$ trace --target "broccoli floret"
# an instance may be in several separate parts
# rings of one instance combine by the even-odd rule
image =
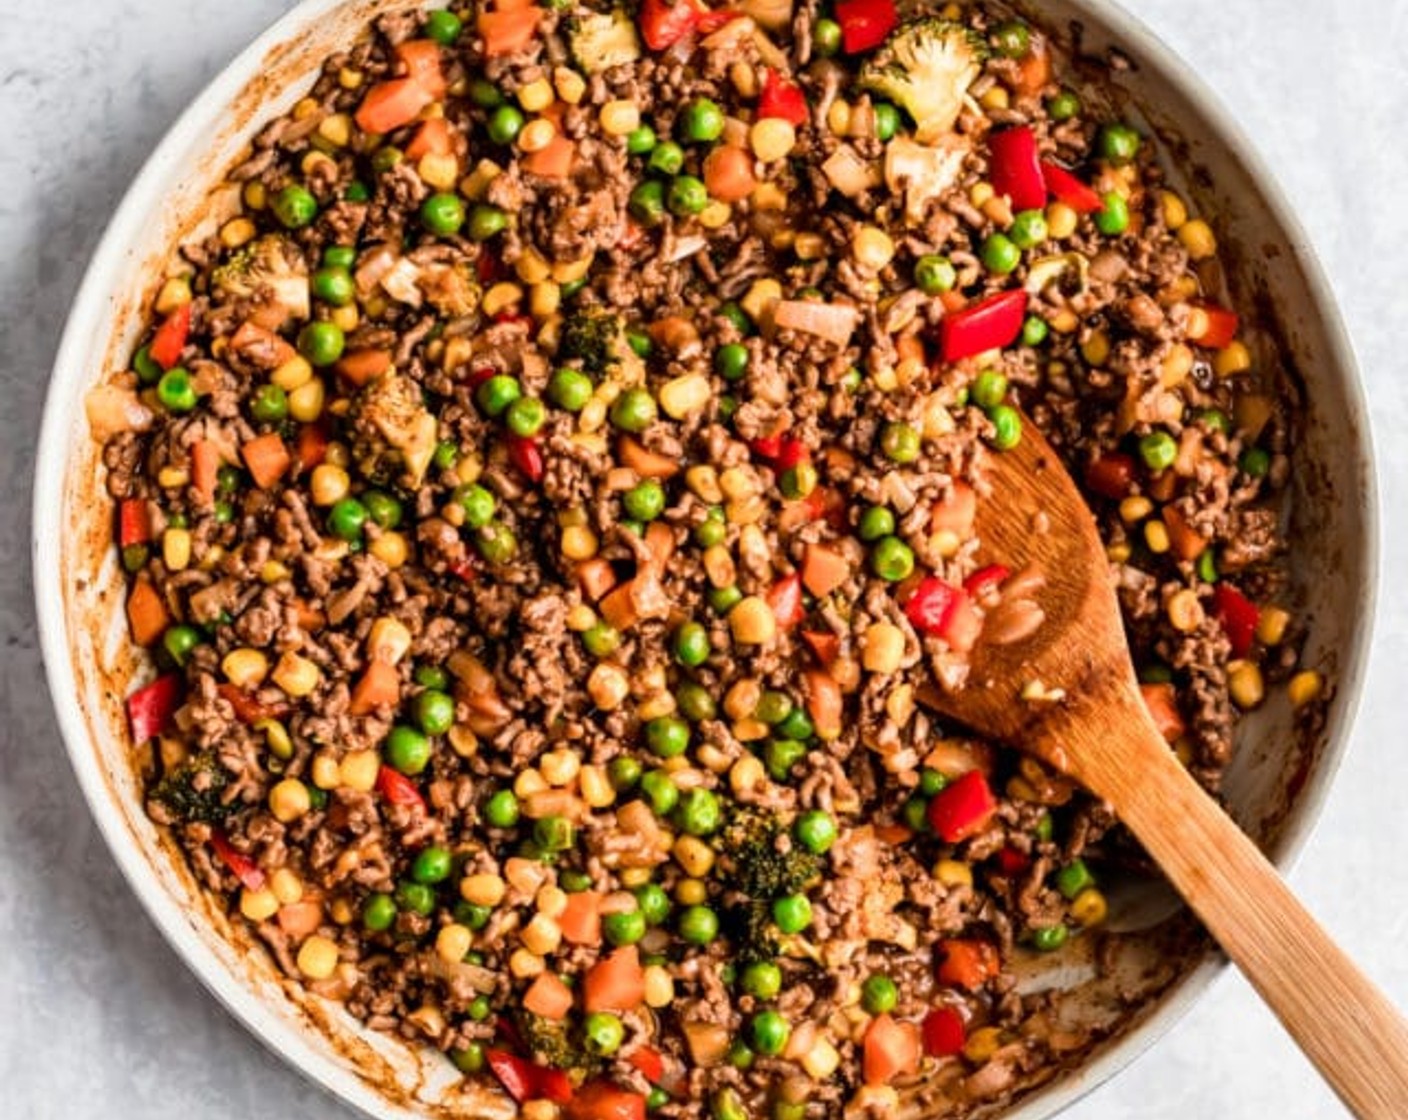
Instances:
[[[905,108],[916,123],[916,139],[926,144],[953,130],[969,86],[978,77],[987,48],[976,33],[956,22],[932,18],[908,22],[896,30],[882,47],[865,62],[858,77],[862,88],[881,94]]]
[[[569,34],[572,55],[578,66],[590,74],[601,73],[611,68],[637,61],[641,56],[641,46],[634,21],[623,9],[616,9],[609,13],[591,13],[570,21]]]
[[[821,858],[793,840],[789,832],[775,816],[755,809],[742,809],[735,814],[725,830],[722,849],[729,854],[727,858],[738,889],[756,901],[766,901],[799,892],[818,878],[822,870]]]
[[[212,273],[213,287],[228,297],[244,299],[261,298],[282,310],[286,318],[308,319],[311,312],[309,281],[298,250],[277,235],[267,235],[239,249]]]
[[[514,1017],[514,1024],[526,1048],[534,1061],[562,1070],[584,1070],[590,1075],[601,1067],[601,1058],[592,1053],[576,1038],[566,1022],[555,1022],[520,1009]]]
[[[585,372],[595,377],[603,376],[612,366],[636,359],[626,340],[623,326],[619,317],[598,308],[588,308],[569,316],[563,324],[559,340],[558,355],[560,359],[580,361]]]
[[[723,914],[722,927],[738,960],[745,963],[756,960],[774,960],[783,948],[779,929],[773,921],[770,902],[751,901],[729,907]]]
[[[233,807],[224,802],[222,796],[230,780],[230,775],[211,752],[204,752],[191,757],[165,774],[151,790],[150,797],[184,823],[214,823],[228,815]]]

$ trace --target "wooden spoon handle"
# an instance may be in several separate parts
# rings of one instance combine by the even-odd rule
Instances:
[[[1103,794],[1231,958],[1236,963],[1354,1115],[1365,1120],[1401,1120],[1408,1115],[1408,1024],[1382,992],[1361,972],[1300,903],[1261,852],[1184,769],[1161,741],[1127,754],[1124,781]]]

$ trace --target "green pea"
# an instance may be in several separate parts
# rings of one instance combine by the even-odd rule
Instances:
[[[150,357],[150,345],[144,345],[137,350],[133,357],[132,368],[138,375],[140,383],[144,385],[153,385],[159,381],[164,371],[160,364]]]
[[[942,791],[948,784],[948,778],[938,770],[928,767],[921,769],[919,783],[919,792],[926,797],[931,797]]]
[[[680,145],[672,141],[664,141],[655,146],[648,164],[650,170],[669,176],[674,176],[682,170],[684,163],[684,151]]]
[[[715,354],[714,363],[715,371],[726,380],[735,381],[742,379],[748,372],[750,357],[747,347],[740,343],[729,343],[719,347]]]
[[[402,522],[403,510],[400,501],[382,491],[373,490],[365,493],[361,498],[367,510],[370,518],[381,529],[395,529]]]
[[[838,53],[842,44],[842,30],[840,24],[830,18],[820,18],[815,21],[812,32],[813,36],[813,49],[821,57],[831,57]]]
[[[1095,878],[1083,860],[1077,859],[1071,863],[1059,869],[1055,876],[1055,885],[1062,895],[1071,901],[1084,890],[1095,885]]]
[[[726,1058],[729,1064],[735,1068],[742,1070],[751,1069],[756,1060],[756,1056],[753,1050],[741,1039],[735,1039],[730,1045]],[[721,1108],[724,1104],[724,1094],[732,1090],[718,1090],[711,1104],[711,1109],[717,1120]],[[734,1098],[729,1098],[727,1103],[732,1104]]]
[[[815,729],[810,719],[802,708],[794,707],[792,711],[776,726],[777,733],[787,739],[802,741],[812,738],[815,733]]]
[[[406,725],[395,725],[386,739],[385,750],[387,762],[394,769],[408,776],[417,775],[424,771],[430,760],[432,751],[431,744],[426,735],[417,728]]]
[[[449,1052],[449,1057],[452,1063],[460,1072],[468,1074],[475,1074],[480,1072],[485,1068],[486,1060],[482,1043],[475,1041],[470,1041],[464,1047],[453,1049]]]
[[[753,325],[750,318],[737,302],[731,301],[721,304],[718,310],[718,314],[733,326],[740,336],[746,337],[753,332]]]
[[[540,431],[546,419],[546,411],[541,401],[533,397],[520,397],[509,405],[505,413],[505,422],[510,431],[522,438],[530,438]]]
[[[368,516],[366,508],[357,498],[342,498],[332,506],[328,516],[327,524],[333,535],[344,541],[355,542],[361,539]]]
[[[134,544],[126,547],[121,550],[122,567],[130,574],[134,574],[145,567],[150,557],[150,548],[145,544]]]
[[[293,184],[282,189],[274,198],[270,206],[276,218],[289,230],[298,230],[307,226],[317,217],[318,207],[316,199],[311,192],[301,185]]]
[[[1021,259],[1021,251],[1011,239],[1003,233],[996,232],[991,234],[983,241],[980,252],[981,260],[988,271],[996,275],[1008,275],[1016,269]]]
[[[643,432],[657,419],[658,411],[655,399],[646,389],[638,386],[629,389],[619,395],[612,404],[610,411],[610,420],[614,426],[624,431],[637,434]]]
[[[342,328],[335,323],[328,321],[315,321],[307,324],[299,334],[298,349],[305,359],[314,366],[319,367],[331,366],[342,356],[345,346],[345,337]]]
[[[429,886],[411,881],[402,881],[395,887],[394,902],[398,908],[426,917],[434,913],[436,903],[435,891]]]
[[[165,651],[178,666],[184,666],[189,656],[203,641],[203,634],[193,626],[178,624],[168,628],[163,635],[162,640]]]
[[[710,907],[703,905],[695,905],[687,908],[681,913],[678,925],[679,936],[688,943],[701,946],[710,944],[717,936],[719,931],[719,920],[717,915]]]
[[[397,909],[395,901],[391,895],[384,893],[376,893],[369,896],[362,905],[362,922],[365,929],[370,932],[383,932],[391,928],[397,918]]]
[[[638,907],[637,909],[628,911],[620,911],[605,915],[602,919],[602,930],[607,941],[614,946],[623,946],[637,943],[644,937],[647,930],[647,917]]]
[[[773,919],[781,931],[786,934],[800,933],[810,925],[812,918],[812,908],[809,900],[805,894],[798,893],[775,900],[772,906]]]
[[[513,403],[521,398],[522,392],[520,385],[516,378],[505,374],[498,374],[487,379],[476,390],[475,399],[481,410],[491,417],[497,417],[503,414]]]
[[[887,536],[876,542],[870,553],[870,566],[875,575],[889,582],[901,582],[913,572],[915,561],[912,549],[902,540],[895,536]]]
[[[452,236],[458,234],[465,221],[464,203],[457,194],[446,192],[438,192],[425,199],[420,209],[420,220],[428,231],[438,236]]]
[[[656,883],[647,883],[635,889],[634,893],[641,913],[649,925],[659,925],[667,919],[671,909],[671,903],[667,892]]]
[[[784,470],[778,480],[778,485],[783,497],[789,500],[801,500],[813,493],[819,484],[820,478],[817,468],[809,461],[803,461]]]
[[[452,494],[452,500],[463,510],[465,525],[472,529],[482,528],[492,520],[497,508],[497,502],[492,493],[477,483],[458,486]]]
[[[570,368],[560,368],[555,370],[548,384],[547,393],[550,400],[559,407],[573,413],[580,412],[591,400],[594,390],[593,382],[586,374]]]
[[[1034,248],[1048,239],[1048,228],[1044,212],[1040,210],[1028,210],[1017,213],[1014,218],[1009,231],[1010,238],[1017,247],[1024,250]]]
[[[1096,139],[1096,148],[1101,158],[1116,166],[1128,164],[1136,158],[1141,145],[1141,137],[1136,130],[1123,123],[1109,123],[1101,127]]]
[[[1118,236],[1128,229],[1130,218],[1128,204],[1124,197],[1116,191],[1106,192],[1102,199],[1102,207],[1095,215],[1095,223],[1100,232],[1109,236]]]
[[[649,357],[653,350],[653,343],[648,333],[643,330],[633,328],[626,330],[626,338],[628,346],[638,357],[645,359]]]
[[[1025,319],[1021,334],[1021,343],[1026,346],[1033,347],[1040,345],[1047,339],[1049,332],[1049,326],[1045,320],[1036,315],[1030,315]]]
[[[469,1017],[476,1022],[483,1022],[490,1018],[493,1012],[492,1005],[486,996],[481,995],[472,999],[467,1009]]]
[[[790,696],[782,691],[769,689],[763,692],[754,711],[754,717],[769,725],[779,724],[792,712],[794,705]]]
[[[970,387],[970,401],[986,412],[990,412],[1005,401],[1008,390],[1008,379],[998,371],[989,369],[981,372],[976,376]]]
[[[462,20],[450,10],[441,9],[429,13],[426,18],[425,32],[428,37],[445,46],[452,46],[460,36],[463,25]]]
[[[957,282],[957,271],[951,262],[947,257],[935,254],[925,254],[917,260],[914,267],[914,283],[924,294],[932,296],[952,290]]]
[[[650,153],[655,147],[657,139],[656,134],[651,126],[642,124],[626,135],[626,148],[628,153],[634,155],[642,155]]]
[[[452,869],[452,856],[448,849],[440,846],[430,846],[419,852],[412,863],[411,876],[415,882],[430,885],[442,882],[450,876]]]
[[[708,510],[704,521],[697,526],[694,531],[694,537],[697,543],[706,548],[723,543],[727,535],[727,528],[723,508],[718,506],[712,506]]]
[[[636,520],[647,522],[659,517],[664,510],[666,503],[665,490],[659,481],[653,478],[643,480],[623,495],[623,506],[628,516]]]
[[[166,371],[161,377],[157,386],[157,397],[161,404],[170,412],[181,414],[192,411],[198,403],[198,397],[185,367],[177,366]]]
[[[583,1029],[587,1048],[590,1052],[599,1056],[610,1056],[619,1049],[625,1037],[625,1028],[620,1018],[611,1012],[592,1012],[586,1016]]]
[[[470,84],[468,94],[472,103],[481,108],[491,109],[496,108],[504,104],[504,98],[500,91],[489,81],[483,78],[474,78]],[[508,141],[499,141],[495,142],[505,143]]]
[[[774,739],[768,741],[764,749],[764,761],[770,775],[777,781],[786,781],[790,778],[792,770],[806,755],[807,749],[804,743],[788,739]]]
[[[1003,403],[990,410],[989,417],[994,427],[993,445],[999,450],[1006,451],[1014,448],[1021,442],[1022,428],[1021,414],[1014,408]]]
[[[492,794],[485,804],[484,811],[486,820],[491,827],[505,829],[516,827],[521,815],[521,808],[517,797],[511,789],[501,789]]]
[[[882,101],[874,103],[872,108],[876,138],[883,143],[891,139],[898,133],[901,123],[900,111],[892,104]]]
[[[476,531],[475,538],[476,549],[484,560],[492,564],[507,564],[517,555],[518,543],[515,535],[509,527],[495,520]]]
[[[1054,835],[1054,820],[1049,812],[1044,812],[1037,822],[1033,834],[1039,843],[1049,843]]]
[[[726,614],[743,599],[743,594],[736,584],[723,588],[709,588],[706,594],[711,607],[720,614]]]
[[[1045,927],[1035,927],[1030,932],[1031,945],[1040,952],[1052,952],[1061,948],[1066,942],[1068,935],[1068,930],[1063,924]]]
[[[455,701],[451,696],[438,690],[428,689],[417,696],[414,703],[416,720],[424,732],[431,735],[445,734],[453,726],[455,719]]]
[[[560,284],[560,294],[563,302],[570,300],[590,282],[588,276],[583,276]]]
[[[230,502],[223,500],[216,500],[214,507],[214,516],[217,524],[228,524],[234,519],[234,509]]]
[[[312,291],[315,297],[337,307],[346,306],[354,302],[356,297],[355,282],[347,269],[340,267],[330,267],[318,270],[312,277]]]
[[[1219,578],[1215,550],[1210,548],[1204,550],[1197,559],[1196,568],[1199,579],[1209,584],[1216,583]]]
[[[684,681],[675,690],[677,708],[684,717],[694,723],[714,719],[717,714],[716,702],[705,686],[693,681]]]
[[[371,197],[371,190],[364,182],[354,180],[348,184],[343,193],[343,198],[348,201],[359,203],[364,203],[369,201]]]
[[[461,901],[455,904],[453,911],[455,920],[475,931],[483,929],[494,915],[492,907],[472,904]]]
[[[475,206],[470,214],[468,233],[471,239],[478,242],[486,241],[503,232],[508,227],[508,218],[505,212],[496,207],[481,204]]]
[[[568,868],[563,868],[558,873],[558,882],[562,889],[569,893],[580,893],[591,889],[593,882],[591,875],[584,871]]]
[[[876,973],[867,978],[862,985],[861,991],[863,1008],[872,1015],[886,1014],[894,1009],[898,1003],[899,992],[896,983],[884,974]]]
[[[630,214],[647,227],[658,224],[663,218],[665,210],[665,186],[657,180],[648,180],[637,185],[632,191],[628,199],[628,207]]]
[[[1177,458],[1178,450],[1178,443],[1171,434],[1165,431],[1159,430],[1150,433],[1140,439],[1138,446],[1140,456],[1147,468],[1152,471],[1157,472],[1171,467]]]
[[[1255,478],[1261,478],[1266,476],[1270,470],[1271,456],[1269,452],[1262,448],[1256,447],[1248,447],[1241,453],[1238,463],[1239,469],[1250,477]]]
[[[680,828],[689,835],[699,837],[711,835],[717,831],[722,823],[722,810],[717,796],[711,791],[704,789],[693,789],[682,795],[675,814]]]
[[[413,674],[413,679],[423,687],[447,691],[450,685],[449,676],[442,667],[431,665],[423,665],[416,668]]]
[[[377,149],[372,158],[372,166],[374,171],[379,174],[384,174],[390,171],[404,160],[404,153],[399,149],[391,145],[387,145]]]
[[[650,720],[645,727],[647,743],[652,753],[662,758],[672,758],[683,754],[688,749],[690,734],[689,726],[683,719],[667,716]]]
[[[646,1098],[646,1103],[647,1109],[654,1111],[659,1109],[671,1102],[672,1098],[668,1092],[657,1086],[651,1089]]]
[[[858,525],[858,534],[863,541],[872,542],[894,534],[896,529],[896,522],[893,512],[886,506],[871,506],[863,512]]]
[[[1219,409],[1208,409],[1199,413],[1197,418],[1209,431],[1225,434],[1230,434],[1230,424],[1226,414]]]
[[[838,836],[838,828],[833,816],[822,810],[811,810],[799,815],[794,827],[797,838],[808,850],[816,854],[824,854],[832,847]]]
[[[447,470],[455,466],[459,456],[459,449],[453,440],[446,439],[438,443],[432,457],[433,464],[440,470]]]
[[[701,623],[690,621],[683,624],[676,630],[673,641],[673,652],[676,659],[682,665],[692,668],[703,664],[712,652],[707,630]]]
[[[1030,31],[1026,24],[1018,20],[1010,20],[999,25],[992,31],[992,42],[997,52],[1007,58],[1018,59],[1026,57],[1030,50]]]
[[[679,217],[686,217],[700,214],[708,204],[708,191],[703,181],[694,176],[679,175],[672,180],[667,195],[667,206],[671,213]]]
[[[260,423],[275,424],[286,418],[288,414],[288,401],[286,392],[276,384],[266,383],[258,388],[251,399],[250,408],[253,418]]]
[[[679,124],[680,132],[685,140],[696,143],[708,143],[716,140],[722,135],[725,125],[725,116],[718,104],[707,98],[697,98],[686,105],[680,115]]]
[[[616,629],[604,622],[598,622],[582,633],[583,644],[588,653],[597,658],[605,658],[614,653],[621,643],[621,635]]]
[[[774,1009],[767,1009],[755,1015],[749,1025],[749,1041],[755,1051],[768,1056],[777,1056],[783,1052],[791,1034],[791,1028],[786,1018]]]
[[[782,976],[779,965],[770,961],[753,961],[744,966],[740,979],[740,984],[743,991],[759,999],[768,1000],[775,999],[781,990]]]
[[[678,804],[680,792],[667,772],[658,769],[649,771],[641,777],[640,787],[657,816],[667,816]]]
[[[623,755],[611,760],[608,766],[608,778],[614,788],[618,791],[627,791],[634,788],[641,780],[642,767],[639,761],[632,757]]]
[[[534,840],[546,852],[559,852],[569,850],[575,843],[575,829],[572,823],[566,816],[550,815],[539,819],[534,823],[533,834]]]
[[[916,832],[924,832],[927,827],[927,817],[928,803],[927,799],[921,796],[915,796],[906,800],[901,807],[901,820],[907,827]]]
[[[495,143],[502,145],[512,144],[517,138],[525,123],[523,114],[513,105],[503,104],[494,109],[487,123],[487,129],[490,139]]]
[[[1072,119],[1080,113],[1082,108],[1080,97],[1073,91],[1066,87],[1046,101],[1047,112],[1053,121],[1059,123]]]
[[[920,433],[910,425],[902,422],[894,422],[886,425],[881,434],[881,450],[890,461],[901,464],[911,463],[918,459],[921,451],[921,440]]]

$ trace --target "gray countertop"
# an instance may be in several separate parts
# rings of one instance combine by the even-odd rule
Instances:
[[[28,555],[31,467],[43,393],[65,310],[108,216],[151,147],[187,102],[256,33],[292,4],[289,0],[0,0],[0,438],[0,1087],[0,1114],[24,1120],[142,1117],[153,1120],[340,1117],[350,1115],[261,1049],[198,985],[144,917],[88,819],[50,713],[35,637]],[[1132,7],[1205,76],[1264,152],[1301,213],[1337,287],[1365,372],[1375,425],[1385,512],[1385,578],[1372,672],[1350,755],[1292,882],[1330,929],[1401,1006],[1408,1006],[1408,826],[1403,674],[1408,657],[1408,447],[1408,376],[1398,335],[1408,317],[1405,276],[1408,89],[1401,50],[1408,33],[1408,0],[1345,0],[1331,6],[1268,0],[1129,0]],[[1152,1053],[1068,1112],[1072,1120],[1308,1119],[1340,1115],[1333,1099],[1241,978],[1229,975]]]

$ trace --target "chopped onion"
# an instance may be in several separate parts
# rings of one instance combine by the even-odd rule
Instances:
[[[850,144],[842,144],[822,163],[822,170],[833,187],[848,198],[852,198],[879,185],[881,178],[875,165],[863,159]],[[892,140],[889,147],[893,147],[896,141]]]
[[[397,256],[392,247],[387,245],[383,245],[373,251],[362,261],[355,274],[355,283],[358,294],[363,297],[369,296],[380,282],[396,264]]]
[[[398,259],[381,279],[381,286],[385,292],[395,300],[413,307],[419,307],[423,301],[423,295],[418,285],[421,270],[407,258]]]
[[[842,346],[848,343],[859,319],[858,309],[850,305],[807,300],[803,301],[792,301],[784,300],[777,304],[774,314],[774,322],[777,327],[792,329],[817,336]]]
[[[906,219],[915,223],[922,221],[929,203],[942,195],[958,181],[969,148],[967,140],[961,136],[943,136],[933,145],[920,144],[904,136],[897,136],[886,145],[884,169],[885,180],[892,192],[904,191]]]
[[[792,0],[742,0],[738,7],[760,26],[772,32],[781,31],[789,27],[792,21],[794,9]]]
[[[112,385],[103,385],[90,390],[85,398],[85,411],[94,438],[101,443],[117,434],[129,431],[145,431],[150,428],[155,418],[152,410],[142,403],[135,390]]]

